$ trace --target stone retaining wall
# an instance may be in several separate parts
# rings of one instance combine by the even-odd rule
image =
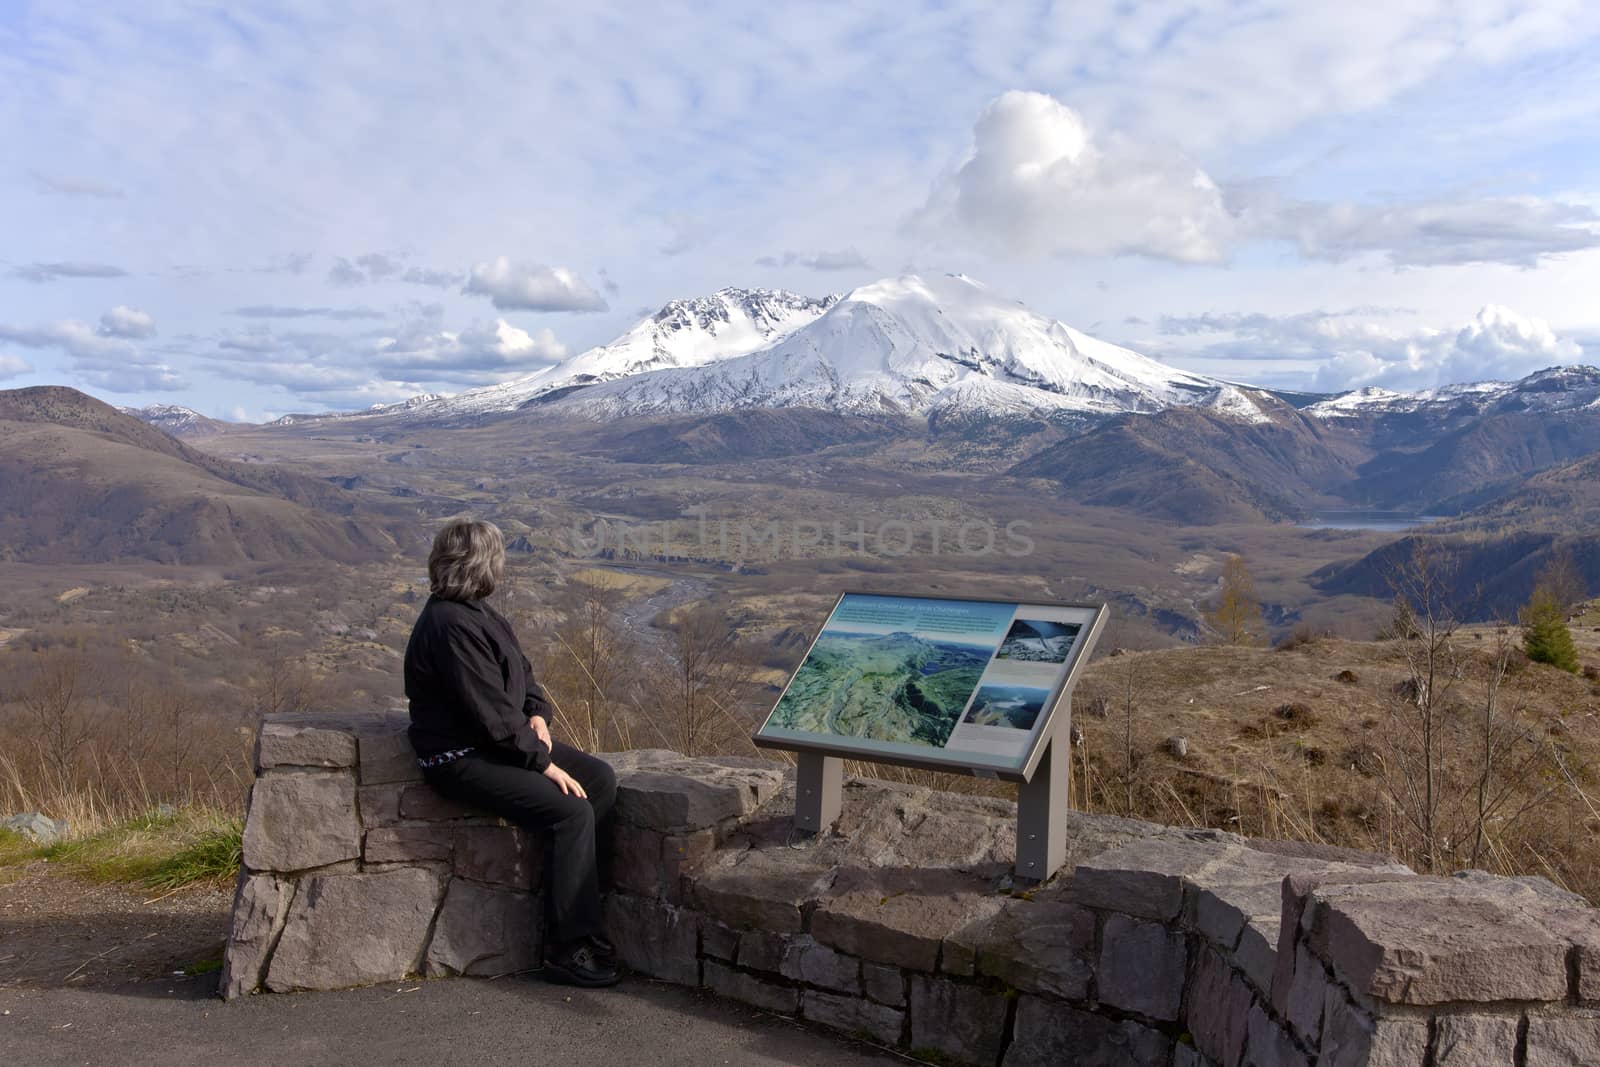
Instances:
[[[1009,803],[851,779],[836,832],[809,840],[792,833],[793,776],[766,760],[697,760],[655,750],[610,755],[619,777],[608,929],[630,969],[843,1030],[941,1062],[1022,1067],[1033,1064],[1306,1067],[1600,1064],[1600,913],[1541,879],[1427,878],[1368,854],[1073,814],[1067,871],[1030,893],[1013,891],[1014,807]],[[537,842],[497,821],[445,803],[416,781],[400,717],[275,718],[264,725],[222,992],[327,988],[422,974],[485,974],[526,969],[537,959]]]

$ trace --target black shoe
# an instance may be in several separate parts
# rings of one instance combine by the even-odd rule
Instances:
[[[617,961],[617,952],[613,943],[604,935],[597,934],[589,936],[588,940],[602,958],[614,965]]]
[[[589,988],[601,988],[615,985],[620,977],[614,963],[600,956],[595,947],[588,939],[582,939],[546,958],[543,974],[546,979],[553,982]]]

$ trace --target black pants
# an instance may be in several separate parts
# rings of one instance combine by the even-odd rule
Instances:
[[[545,834],[547,841],[544,888],[548,941],[557,944],[603,933],[597,850],[597,827],[610,811],[616,796],[616,777],[609,764],[560,741],[553,742],[552,760],[582,785],[588,799],[566,794],[542,773],[469,755],[424,772],[428,783],[445,796],[491,811],[526,829]]]

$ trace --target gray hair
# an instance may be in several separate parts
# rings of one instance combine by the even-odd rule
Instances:
[[[505,557],[503,536],[498,527],[486,521],[459,519],[448,523],[436,534],[428,560],[430,591],[440,598],[457,601],[469,601],[483,598],[493,593],[504,573]]]

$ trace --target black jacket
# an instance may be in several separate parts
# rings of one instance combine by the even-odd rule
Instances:
[[[404,683],[410,706],[410,739],[420,757],[471,746],[484,757],[542,772],[550,762],[550,753],[528,724],[534,714],[550,720],[551,704],[536,679],[509,623],[483,601],[458,602],[431,596],[421,611],[405,650]]]

